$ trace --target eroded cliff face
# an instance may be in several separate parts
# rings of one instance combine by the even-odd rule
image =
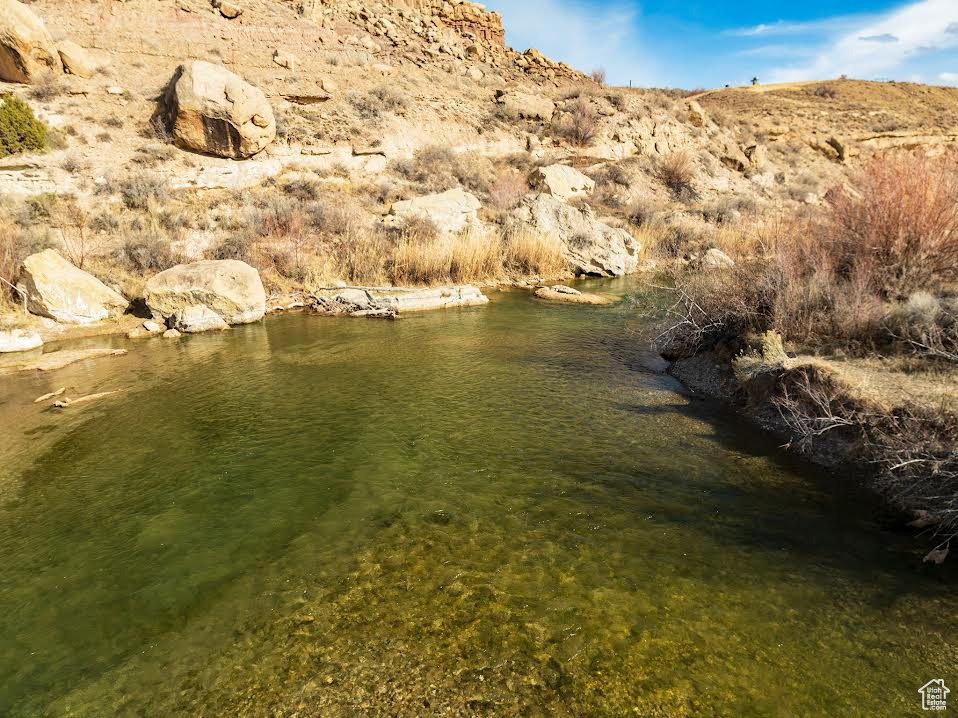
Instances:
[[[436,17],[448,26],[465,35],[472,34],[477,40],[502,47],[505,47],[502,19],[498,13],[488,11],[483,4],[464,1],[452,2],[445,0],[393,0],[395,5],[407,5],[430,17]]]

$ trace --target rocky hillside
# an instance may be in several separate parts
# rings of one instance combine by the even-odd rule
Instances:
[[[0,0],[0,76],[3,92],[24,102],[43,124],[43,148],[0,158],[0,193],[7,201],[2,220],[7,248],[0,272],[15,282],[20,262],[29,252],[53,246],[130,298],[140,296],[144,278],[173,264],[204,259],[242,259],[260,268],[270,293],[336,282],[422,284],[542,277],[565,265],[576,273],[621,274],[661,256],[701,262],[729,225],[748,217],[814,205],[861,160],[887,148],[924,148],[937,153],[957,138],[958,91],[913,85],[840,81],[692,93],[605,87],[532,49],[519,52],[505,46],[501,18],[475,3],[432,0],[134,0],[105,2]],[[456,252],[474,257],[468,272]]]

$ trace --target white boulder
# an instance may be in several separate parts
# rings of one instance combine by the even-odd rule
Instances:
[[[594,191],[595,183],[591,178],[571,167],[559,164],[555,164],[537,169],[531,174],[530,183],[533,188],[562,200],[566,200],[589,195]]]
[[[257,270],[243,262],[235,260],[208,260],[173,267],[152,277],[144,287],[145,302],[156,320],[162,319],[179,331],[192,332],[223,328],[227,325],[251,323],[263,318],[266,308],[266,294]]]
[[[462,189],[457,188],[442,193],[423,196],[414,199],[397,202],[391,208],[389,221],[393,224],[412,218],[425,219],[433,223],[440,232],[451,234],[458,233],[470,226],[479,225],[478,212],[481,204],[478,198]]]
[[[126,310],[129,304],[128,300],[92,275],[78,268],[61,256],[56,250],[48,249],[25,258],[22,266],[20,288],[27,293],[28,309],[35,314],[68,324],[86,324],[118,316]]]
[[[557,237],[563,244],[566,256],[572,267],[579,274],[605,276],[622,276],[634,272],[638,266],[641,245],[630,233],[622,229],[616,229],[596,220],[590,207],[576,208],[546,194],[524,200],[514,214],[514,221],[534,231]]]

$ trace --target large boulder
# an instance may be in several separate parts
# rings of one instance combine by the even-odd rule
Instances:
[[[459,233],[468,227],[478,225],[478,210],[481,204],[477,197],[458,188],[445,192],[397,202],[391,208],[389,222],[394,225],[411,218],[425,219],[433,223],[440,232],[451,234]]]
[[[578,274],[605,276],[623,276],[637,270],[641,245],[628,231],[613,228],[596,220],[590,207],[576,208],[548,195],[540,194],[535,197],[524,200],[514,214],[514,219],[520,224],[540,233],[557,237],[564,246],[567,259]]]
[[[0,354],[7,353],[28,351],[39,348],[43,345],[43,341],[41,337],[38,333],[31,331],[22,329],[0,330]]]
[[[276,134],[276,125],[272,108],[261,90],[246,82],[222,66],[202,61],[195,61],[179,66],[167,92],[166,103],[171,119],[174,138],[179,147],[230,159],[245,159],[259,153],[272,142]]]
[[[566,200],[591,194],[595,187],[595,183],[592,179],[575,169],[565,165],[555,164],[550,166],[537,169],[531,174],[530,183],[533,188],[562,200]]]
[[[503,113],[511,119],[550,120],[555,112],[556,106],[552,100],[545,96],[517,91],[509,91],[501,90],[497,92],[496,101],[500,106]]]
[[[129,304],[128,300],[90,274],[78,268],[61,256],[56,250],[48,249],[25,258],[21,269],[19,286],[27,295],[28,308],[32,312],[68,324],[86,324],[118,316],[126,310]]]
[[[58,44],[57,49],[65,71],[70,74],[83,78],[90,78],[96,73],[96,65],[93,59],[86,50],[74,42],[66,40]]]
[[[228,325],[244,324],[257,321],[264,316],[266,307],[266,294],[257,270],[243,262],[235,260],[208,260],[174,267],[158,274],[147,281],[143,291],[146,303],[155,319],[162,319],[179,331],[193,332],[221,329]]]
[[[25,5],[15,0],[0,0],[0,80],[21,83],[32,83],[49,73],[62,73],[62,66],[59,54],[52,38],[41,20]]]

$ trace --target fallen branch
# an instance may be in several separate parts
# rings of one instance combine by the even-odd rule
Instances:
[[[66,408],[85,403],[116,394],[121,392],[124,390],[112,390],[114,391],[102,392],[84,396],[74,400],[69,398],[65,398],[54,403],[54,407],[59,408]]]

